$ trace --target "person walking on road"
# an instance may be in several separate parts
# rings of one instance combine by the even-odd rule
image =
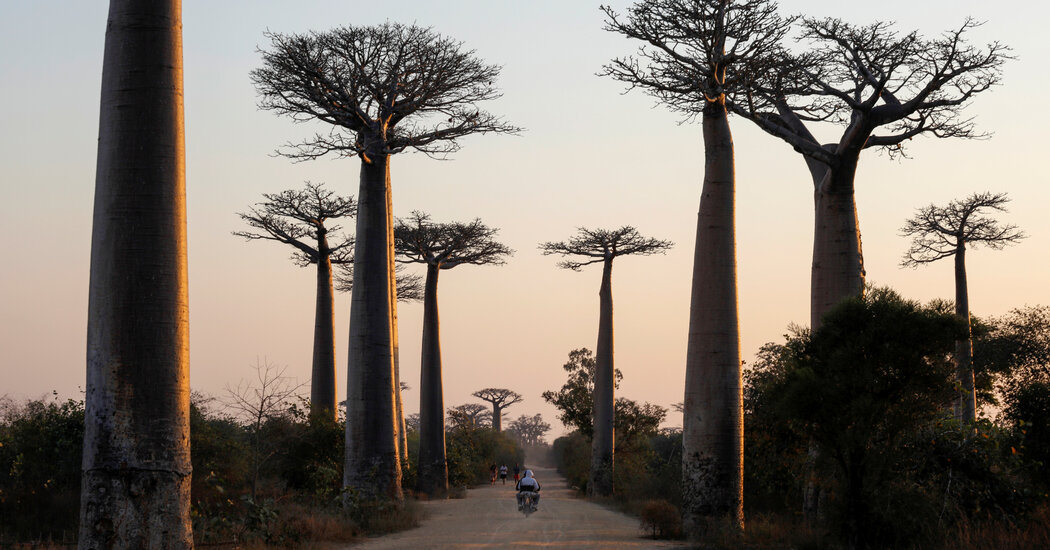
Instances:
[[[507,484],[506,483],[507,476],[508,472],[508,467],[504,464],[500,466],[499,471],[499,475],[503,485]]]

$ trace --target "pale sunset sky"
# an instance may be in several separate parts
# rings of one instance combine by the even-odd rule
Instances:
[[[568,351],[596,345],[600,267],[568,272],[537,250],[538,242],[567,239],[579,226],[612,228],[631,224],[645,235],[675,241],[676,247],[664,256],[619,258],[613,273],[617,366],[625,375],[617,395],[667,406],[682,400],[691,263],[703,163],[700,124],[687,123],[639,91],[624,95],[622,84],[595,75],[610,58],[630,54],[638,45],[603,30],[598,3],[575,0],[364,1],[183,0],[192,388],[221,397],[224,386],[252,376],[256,358],[267,358],[303,383],[310,375],[315,270],[293,265],[288,247],[270,242],[246,242],[230,233],[245,227],[235,215],[270,193],[321,181],[341,194],[357,194],[359,160],[334,158],[296,164],[272,154],[276,147],[320,129],[261,111],[247,73],[261,64],[256,48],[269,45],[262,32],[299,32],[394,21],[430,26],[504,68],[498,83],[505,96],[484,107],[526,130],[519,136],[473,136],[446,162],[406,153],[392,159],[395,215],[425,210],[437,221],[483,219],[516,254],[503,266],[463,266],[443,273],[439,289],[446,407],[476,401],[469,393],[484,387],[511,387],[526,399],[507,410],[508,418],[539,413],[563,432],[540,392],[561,387]],[[77,399],[84,384],[88,266],[103,43],[108,2],[101,0],[3,0],[0,4],[0,381],[0,396],[22,399],[52,392]],[[1050,44],[1044,26],[1050,7],[1030,0],[891,0],[849,3],[838,0],[781,0],[781,12],[837,17],[859,24],[892,19],[902,33],[916,29],[928,37],[959,26],[967,15],[987,22],[970,36],[980,45],[997,39],[1011,46],[1017,59],[1006,64],[1002,85],[978,97],[966,111],[991,138],[971,141],[918,138],[908,144],[909,159],[892,160],[875,151],[865,152],[857,179],[857,200],[868,279],[921,301],[954,296],[951,260],[914,270],[897,267],[908,243],[897,231],[916,208],[982,191],[1007,192],[1013,200],[1002,220],[1019,225],[1030,238],[1002,252],[979,249],[968,255],[970,302],[976,316],[1000,315],[1015,307],[1049,303],[1050,187],[1046,173]],[[808,323],[812,222],[812,186],[801,155],[736,117],[731,120],[736,145],[739,302],[742,357],[749,362],[762,343],[780,339],[789,323]],[[404,394],[407,413],[418,410],[421,304],[399,305],[402,379],[413,388]],[[336,321],[340,400],[344,394],[349,295],[338,294]],[[681,425],[680,414],[670,413],[667,425]],[[622,12],[630,1],[609,2]]]

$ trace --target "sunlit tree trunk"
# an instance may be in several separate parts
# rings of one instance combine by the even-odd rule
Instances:
[[[393,283],[390,234],[392,217],[389,211],[389,155],[374,153],[362,159],[355,248],[355,266],[351,300],[350,338],[348,358],[346,429],[346,454],[343,484],[367,498],[401,499],[401,474],[395,413],[396,407],[394,371],[393,292],[390,287]]]
[[[735,177],[733,141],[724,104],[712,101],[705,108],[702,121],[705,147],[705,174],[698,216],[694,257],[687,356],[683,436],[683,516],[687,535],[694,540],[702,536],[705,519],[727,519],[742,528],[743,522],[743,425],[741,376],[739,350],[735,242]]]
[[[448,480],[445,445],[444,414],[441,357],[439,330],[438,295],[437,296],[439,265],[428,265],[425,287],[420,390],[420,440],[417,490],[432,497],[445,498],[448,488]]]
[[[335,417],[337,404],[336,389],[336,375],[334,313],[334,294],[329,247],[325,233],[321,232],[318,237],[318,247],[317,278],[314,337],[312,363],[311,396],[311,413]]]
[[[613,304],[611,285],[611,277],[613,258],[610,254],[603,262],[603,274],[599,293],[600,301],[599,327],[596,354],[593,406],[594,433],[592,443],[592,461],[588,490],[593,495],[607,496],[613,494],[615,433],[614,426],[614,337]]]
[[[395,402],[394,427],[396,433],[397,453],[402,470],[410,468],[407,443],[407,429],[404,416],[399,361],[398,303],[396,275],[396,253],[394,248],[393,225],[394,221],[392,199],[392,187],[388,184],[386,188],[387,221],[389,250],[389,260],[391,319],[391,326],[393,353],[394,377],[393,381]]]
[[[111,0],[105,41],[90,269],[84,447],[79,543],[81,549],[184,549],[193,547],[190,513],[189,372],[181,14],[180,0],[154,1]]]
[[[956,342],[955,356],[957,371],[957,377],[961,387],[961,391],[955,410],[955,417],[963,422],[972,423],[976,421],[976,403],[974,374],[972,362],[972,334],[971,321],[969,313],[966,269],[965,264],[965,243],[960,237],[954,257],[955,265],[955,293],[956,315],[961,319],[965,320],[967,328],[967,338]]]

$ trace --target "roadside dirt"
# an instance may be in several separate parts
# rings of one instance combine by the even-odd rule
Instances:
[[[682,544],[648,539],[640,529],[638,520],[573,496],[564,479],[551,469],[535,468],[535,473],[542,486],[539,510],[527,518],[516,509],[512,479],[505,485],[499,484],[469,490],[466,498],[423,503],[427,516],[419,528],[374,539],[347,548],[354,550],[406,549],[411,550],[466,549],[565,548],[574,550],[684,548]]]

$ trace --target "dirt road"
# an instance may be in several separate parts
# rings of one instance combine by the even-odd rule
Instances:
[[[681,544],[645,539],[637,519],[615,512],[573,496],[564,479],[553,470],[536,468],[536,477],[542,483],[541,499],[538,511],[527,518],[516,510],[512,481],[470,490],[466,498],[423,503],[428,517],[419,528],[377,538],[348,548],[355,550],[405,549],[420,550],[539,548],[582,550],[617,549],[683,548]]]

